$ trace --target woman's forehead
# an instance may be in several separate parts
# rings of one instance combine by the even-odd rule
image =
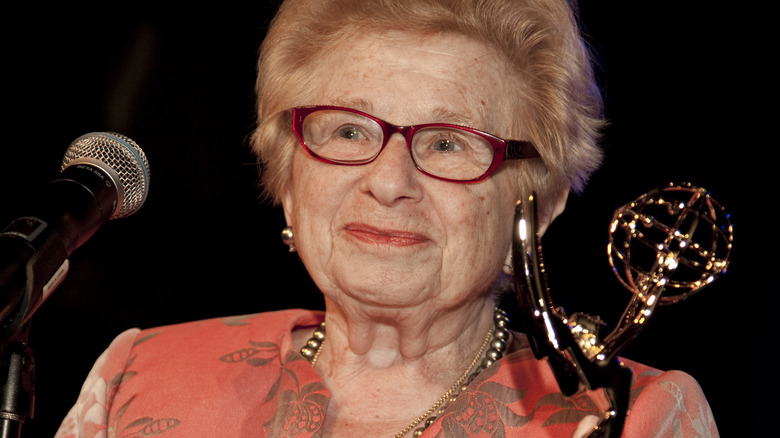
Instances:
[[[355,35],[328,48],[317,62],[313,63],[312,101],[300,104],[330,104],[358,109],[397,124],[413,124],[439,122],[460,124],[495,132],[499,135],[508,135],[504,116],[512,112],[509,106],[511,93],[506,76],[509,68],[506,62],[489,46],[460,34],[441,34],[422,36],[418,33],[394,31],[390,32]]]

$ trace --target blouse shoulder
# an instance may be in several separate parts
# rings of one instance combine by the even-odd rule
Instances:
[[[96,362],[83,385],[79,398],[64,419],[54,438],[102,438],[116,435],[118,429],[124,433],[139,428],[152,430],[187,429],[183,423],[187,415],[200,418],[198,404],[178,403],[184,399],[191,399],[197,391],[201,397],[225,404],[233,404],[231,414],[238,415],[240,403],[253,395],[245,389],[268,385],[271,391],[275,387],[269,373],[257,373],[280,362],[291,350],[291,330],[296,327],[317,326],[322,320],[321,312],[298,309],[209,319],[143,329],[130,329],[118,335]],[[186,426],[197,427],[200,423],[191,418]],[[308,363],[298,354],[296,359]]]
[[[71,438],[104,436],[107,426],[109,408],[114,395],[122,379],[130,357],[130,353],[141,330],[136,327],[123,332],[115,338],[109,346],[98,358],[82,386],[79,397],[64,419],[54,438]]]
[[[681,437],[720,437],[711,409],[699,384],[691,375],[679,370],[661,371],[636,363],[629,364],[634,371],[636,382],[632,391],[632,401],[626,426],[626,436],[631,436],[632,431],[637,432],[642,431],[643,436],[666,437],[670,436]],[[653,431],[652,435],[647,433]]]

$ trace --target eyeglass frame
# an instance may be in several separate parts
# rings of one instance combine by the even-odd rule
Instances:
[[[323,162],[330,164],[350,166],[356,166],[368,164],[376,160],[387,145],[391,136],[396,133],[401,134],[404,138],[413,163],[420,172],[435,179],[456,183],[466,184],[479,182],[485,179],[491,174],[505,161],[512,160],[540,158],[541,156],[532,142],[523,140],[507,140],[481,130],[461,125],[445,123],[432,123],[402,126],[392,124],[362,111],[346,107],[328,105],[299,106],[292,109],[292,129],[301,144],[310,156]],[[493,159],[487,170],[479,177],[465,180],[448,178],[435,175],[421,168],[416,161],[412,149],[412,140],[416,132],[422,129],[436,127],[461,130],[474,134],[488,141],[493,148]],[[365,161],[353,162],[343,162],[330,159],[318,155],[307,146],[303,134],[303,121],[310,114],[323,110],[343,111],[363,116],[375,122],[383,131],[382,145],[374,156]]]

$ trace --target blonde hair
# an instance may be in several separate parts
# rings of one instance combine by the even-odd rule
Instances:
[[[252,139],[253,150],[258,155],[262,168],[262,182],[267,196],[277,203],[291,175],[292,155],[298,146],[285,111],[297,105],[322,103],[307,100],[316,79],[314,66],[333,44],[364,32],[400,30],[432,35],[439,33],[458,33],[493,47],[513,70],[514,76],[507,78],[507,85],[515,87],[516,113],[497,117],[511,117],[510,124],[538,147],[543,160],[510,161],[503,170],[517,173],[518,197],[537,192],[540,213],[544,214],[562,191],[570,188],[577,192],[583,189],[590,175],[600,165],[602,153],[597,145],[603,122],[603,103],[595,81],[589,52],[581,36],[574,11],[566,0],[286,0],[281,6],[261,47],[256,88],[258,100],[258,124]]]

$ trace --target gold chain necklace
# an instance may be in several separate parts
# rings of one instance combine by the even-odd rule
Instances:
[[[480,348],[466,370],[450,388],[425,412],[393,437],[400,438],[424,421],[422,426],[414,431],[413,436],[418,438],[428,426],[434,423],[437,417],[442,414],[447,407],[456,400],[457,396],[466,389],[468,384],[482,371],[502,357],[507,345],[509,336],[508,325],[508,319],[505,312],[495,307],[494,312],[494,324],[488,332]],[[314,366],[318,358],[325,340],[325,322],[323,321],[300,351],[303,356]],[[484,353],[484,358],[479,362]]]

